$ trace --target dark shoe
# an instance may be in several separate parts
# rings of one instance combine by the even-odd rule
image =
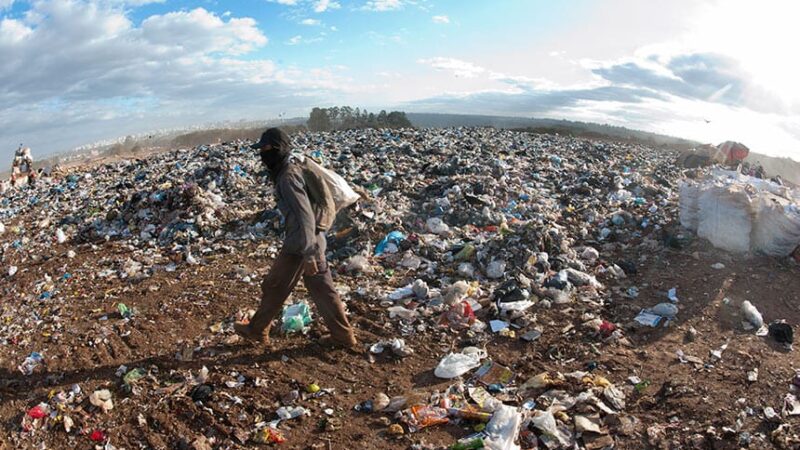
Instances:
[[[254,343],[258,343],[266,345],[270,345],[270,340],[268,335],[266,332],[262,333],[259,333],[253,330],[249,325],[241,323],[234,323],[234,329],[237,334],[241,337],[249,341]]]

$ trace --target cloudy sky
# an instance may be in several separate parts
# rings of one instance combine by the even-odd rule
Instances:
[[[232,120],[303,116],[314,106],[351,105],[374,109],[395,108],[418,112],[444,112],[560,118],[608,123],[717,143],[729,139],[742,141],[758,152],[800,158],[800,60],[795,55],[800,36],[800,3],[793,1],[725,1],[567,0],[561,1],[509,0],[0,0],[0,159],[6,160],[20,142],[42,154],[65,150],[94,141],[153,130]]]

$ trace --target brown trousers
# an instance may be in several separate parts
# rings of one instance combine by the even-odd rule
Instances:
[[[262,293],[261,304],[250,322],[250,327],[257,333],[268,334],[273,322],[281,312],[286,300],[302,276],[311,298],[330,331],[333,339],[339,342],[348,343],[354,342],[354,336],[345,313],[344,306],[335,288],[328,266],[325,255],[326,251],[326,242],[324,234],[317,234],[318,248],[316,256],[319,273],[309,276],[304,275],[303,256],[288,254],[282,251],[278,256],[269,272],[264,278],[261,285]]]

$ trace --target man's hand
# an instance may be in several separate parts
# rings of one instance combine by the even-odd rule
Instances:
[[[311,259],[304,262],[304,274],[307,276],[312,276],[316,275],[320,272],[319,271],[317,263],[315,259]]]

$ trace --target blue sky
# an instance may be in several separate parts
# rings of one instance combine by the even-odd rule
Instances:
[[[560,118],[608,123],[715,143],[730,139],[742,141],[758,152],[800,158],[800,67],[793,48],[800,35],[794,22],[800,10],[793,1],[677,0],[656,4],[638,0],[573,1],[497,0],[193,0],[0,0],[0,135],[0,158],[5,160],[21,141],[41,154],[65,150],[94,141],[165,128],[182,127],[227,120],[253,120],[306,115],[312,106],[349,105],[377,109]]]

